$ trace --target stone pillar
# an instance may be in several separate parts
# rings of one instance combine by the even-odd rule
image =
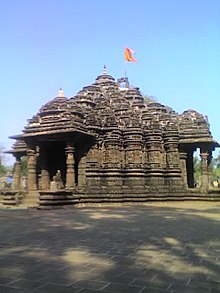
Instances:
[[[84,190],[86,183],[86,156],[84,153],[80,160],[78,166],[78,189],[82,191]]]
[[[73,145],[69,144],[68,144],[65,149],[66,155],[66,189],[72,190],[75,189],[75,172],[74,168],[75,168],[74,149],[75,150]]]
[[[201,163],[201,188],[205,190],[208,190],[209,186],[209,176],[208,159],[210,154],[209,153],[207,150],[200,149]]]
[[[28,190],[31,191],[37,190],[37,186],[36,169],[36,151],[33,149],[29,149],[27,152],[28,156],[27,163],[27,180]]]
[[[181,170],[180,157],[178,149],[179,139],[179,133],[178,128],[176,124],[168,123],[163,131],[164,149],[166,153],[166,159],[165,180],[165,184],[167,188],[170,192],[182,192],[183,186],[183,180],[181,174]]]
[[[164,161],[162,141],[162,130],[157,120],[152,120],[152,121],[149,125],[147,132],[145,134],[146,143],[147,157],[147,166],[145,176],[145,184],[150,187],[150,192],[160,192],[164,191],[164,187],[165,181],[163,169],[164,167]]]
[[[132,189],[136,190],[134,191],[139,190],[140,193],[145,191],[145,185],[144,156],[144,143],[145,143],[143,131],[134,127],[124,132],[124,142],[123,144],[125,152],[125,156],[124,171],[122,175],[123,184],[129,188],[129,193]]]
[[[41,171],[41,189],[44,190],[49,190],[50,188],[50,178],[48,170],[43,168]]]
[[[96,144],[91,147],[88,152],[86,156],[86,186],[89,191],[90,192],[97,193],[95,192],[100,192],[100,185],[105,185],[105,181],[101,178],[100,174],[99,170],[100,172],[101,163],[103,163],[105,154],[103,143],[97,139],[97,140]]]
[[[150,172],[161,172],[162,167],[163,163],[162,158],[161,152],[162,154],[162,134],[160,126],[158,122],[153,120],[149,126],[149,128],[145,135],[146,139],[146,147],[148,154],[148,165],[150,169]]]
[[[46,155],[44,150],[42,150],[41,155],[41,189],[44,190],[49,190],[50,188],[50,177],[47,164]]]
[[[187,172],[186,163],[187,157],[187,153],[183,151],[181,151],[180,154],[180,163],[182,175],[184,188],[185,187],[188,187],[187,178]]]
[[[17,190],[21,189],[21,159],[20,155],[16,155],[16,161],[14,165],[14,169],[13,180],[12,188],[15,190]]]

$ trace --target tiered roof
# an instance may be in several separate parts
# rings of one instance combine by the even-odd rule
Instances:
[[[179,136],[179,142],[185,143],[196,142],[207,142],[218,145],[214,140],[210,132],[208,120],[201,114],[193,110],[188,110],[179,115],[171,108],[154,101],[147,103],[138,88],[121,88],[115,81],[113,77],[105,73],[97,77],[94,84],[85,87],[73,97],[69,99],[65,97],[62,90],[60,90],[58,96],[49,102],[42,106],[38,113],[30,119],[22,134],[13,138],[25,141],[27,139],[46,135],[61,134],[76,132],[84,133],[92,136],[102,131],[115,130],[126,131],[132,128],[135,128],[145,132],[154,127],[156,132],[158,128],[163,132],[171,128],[178,132]],[[15,146],[18,151],[20,149]]]

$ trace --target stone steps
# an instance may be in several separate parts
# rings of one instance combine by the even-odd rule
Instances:
[[[9,207],[18,206],[21,208],[41,208],[39,209],[57,208],[81,204],[118,203],[135,203],[159,201],[216,201],[220,201],[220,190],[211,190],[207,193],[202,193],[202,191],[192,189],[187,192],[188,193],[184,192],[172,194],[166,192],[162,194],[156,193],[133,193],[131,190],[130,193],[125,193],[124,191],[120,193],[100,193],[95,195],[90,193],[85,194],[79,193],[75,194],[71,191],[59,190],[61,191],[33,191],[26,194],[24,192],[14,191],[7,191],[1,192],[0,202],[0,206],[4,207]]]
[[[58,207],[62,206],[73,205],[76,203],[77,203],[77,199],[73,197],[73,195],[72,191],[66,191],[62,190],[64,191],[40,191],[39,194],[39,208],[42,209],[50,207]]]
[[[171,195],[173,194],[165,194],[161,195],[155,194],[104,194],[92,195],[68,194],[68,192],[49,192],[45,193],[40,191],[39,208],[43,209],[44,208],[48,208],[68,206],[80,204],[85,204],[89,203],[93,204],[106,203],[129,203],[133,202],[134,203],[149,202],[158,201],[156,202],[163,201],[220,201],[220,194],[203,194],[197,193],[188,195],[183,193],[184,194]]]
[[[20,206],[23,207],[27,207],[34,208],[39,206],[39,192],[37,191],[32,191],[28,193],[27,193],[24,197],[22,202]]]
[[[161,201],[220,201],[220,197],[219,195],[215,196],[201,196],[197,195],[193,196],[187,196],[181,195],[183,196],[177,195],[179,196],[169,195],[158,196],[156,195],[144,195],[142,196],[138,195],[136,196],[116,196],[112,197],[108,196],[99,196],[97,197],[93,196],[89,197],[89,196],[84,197],[80,197],[78,203],[115,203],[136,202],[140,202]]]
[[[16,190],[5,190],[1,191],[1,204],[4,206],[16,206],[20,205],[22,201],[24,196],[24,192]]]

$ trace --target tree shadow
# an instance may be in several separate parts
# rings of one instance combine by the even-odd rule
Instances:
[[[33,210],[0,210],[1,235],[0,252],[0,292],[56,292],[94,292],[98,291],[107,292],[207,292],[220,290],[219,278],[220,274],[220,239],[219,204],[211,205],[174,204],[152,205],[102,206],[43,211]]]

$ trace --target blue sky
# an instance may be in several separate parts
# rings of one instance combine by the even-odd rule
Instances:
[[[8,136],[21,133],[29,118],[36,114],[41,106],[56,96],[61,86],[66,96],[72,98],[82,87],[93,83],[95,79],[102,71],[103,65],[106,64],[108,72],[116,79],[124,75],[125,67],[123,51],[126,46],[136,50],[135,58],[139,62],[127,64],[127,74],[132,85],[139,87],[142,93],[157,97],[158,101],[171,107],[180,113],[187,109],[194,109],[208,116],[214,138],[220,142],[219,118],[220,98],[220,0],[215,0],[103,0],[0,0],[0,63],[1,67],[0,82],[1,90],[0,145],[9,150],[13,142]]]

